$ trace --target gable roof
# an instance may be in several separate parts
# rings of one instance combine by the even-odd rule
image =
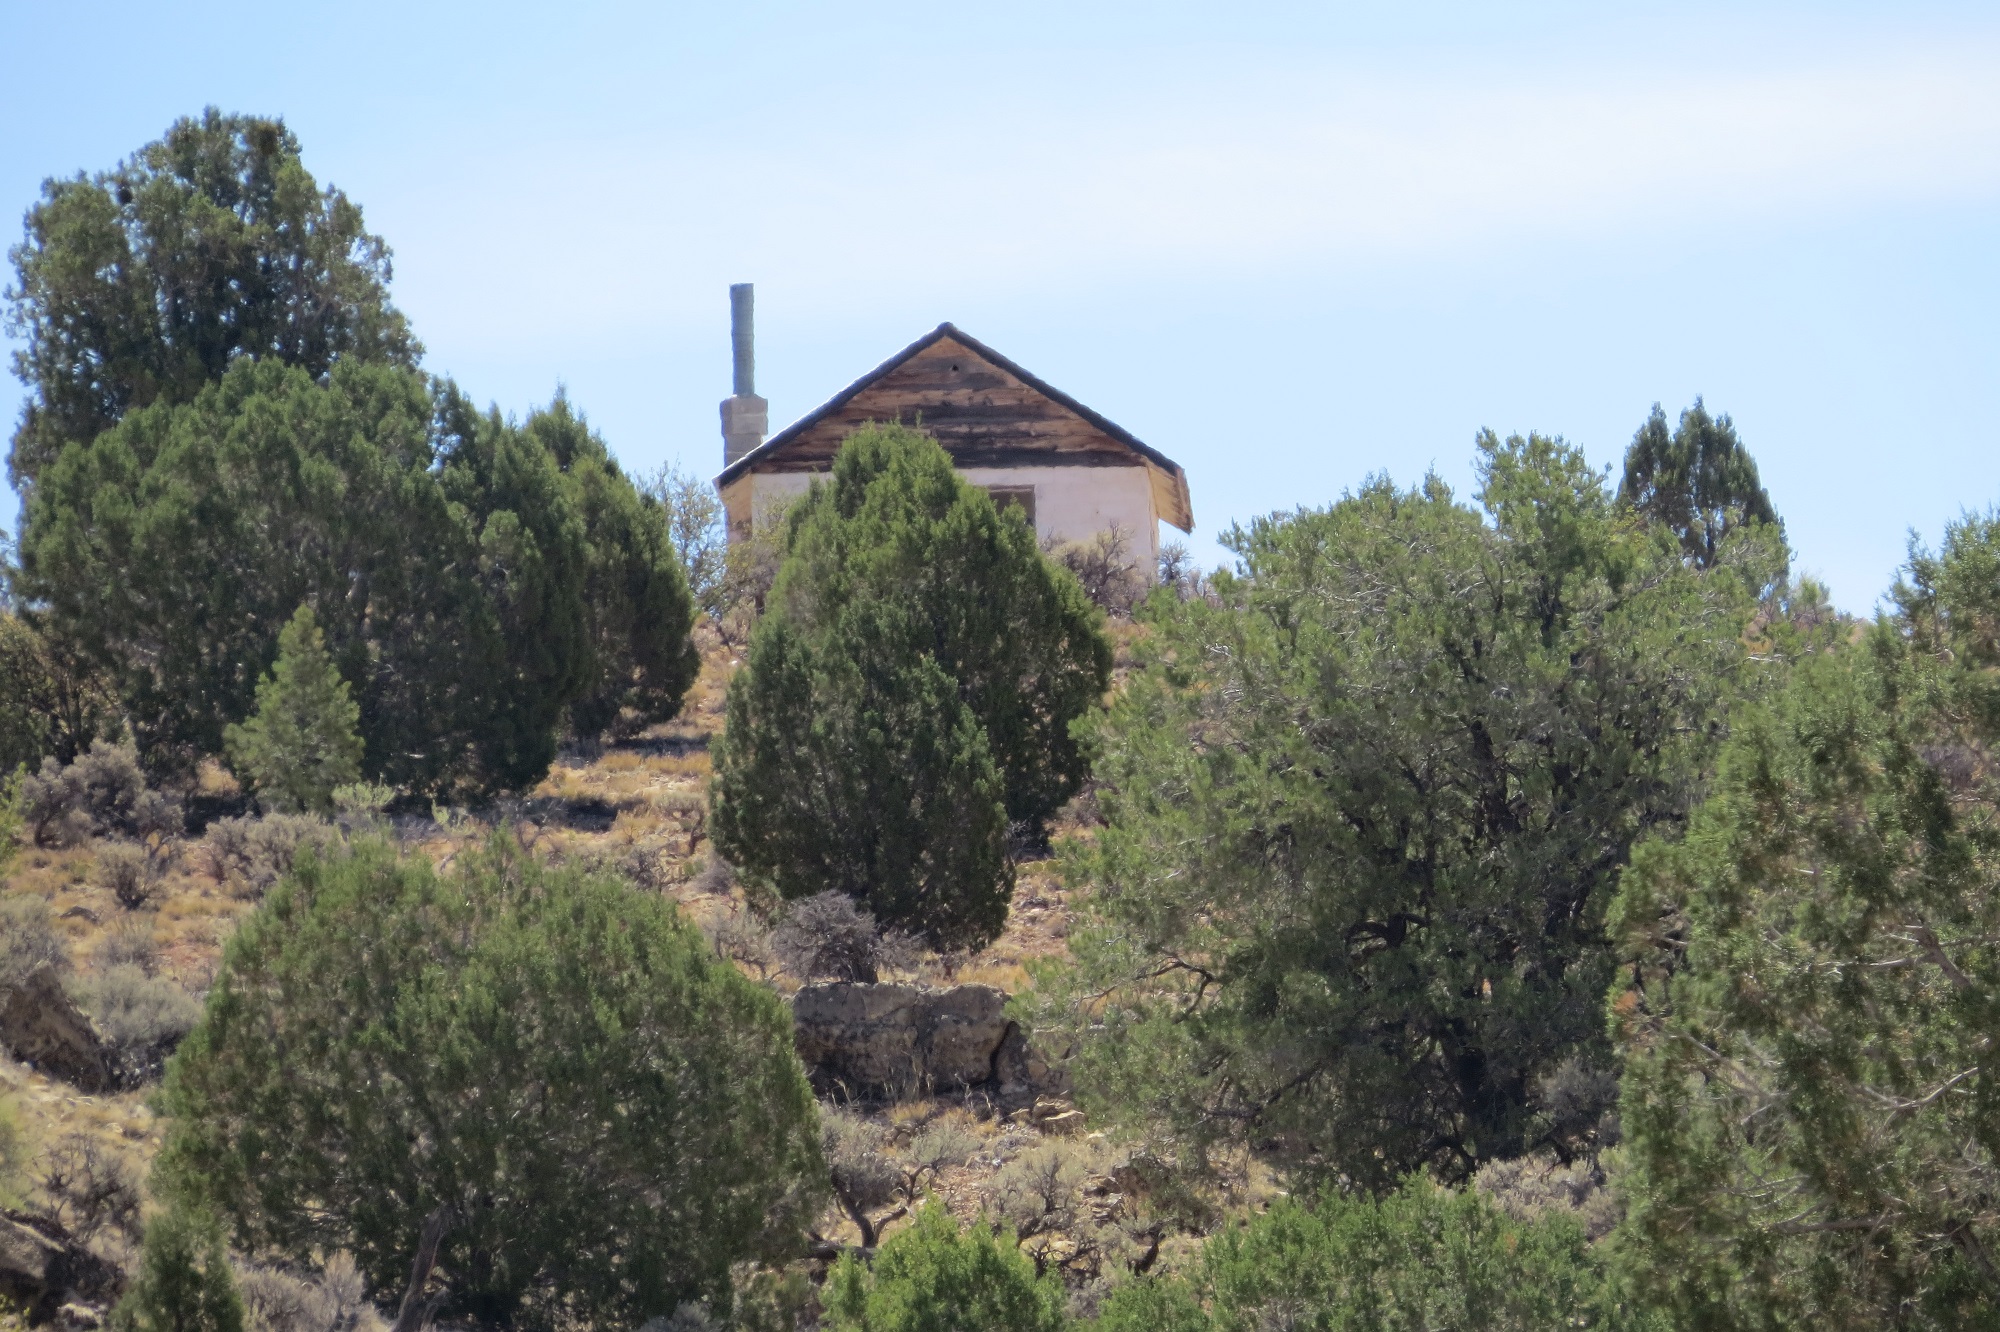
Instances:
[[[1009,421],[1005,412],[946,400],[939,389],[929,405],[937,417],[928,423],[960,466],[1062,464],[1144,466],[1151,475],[1157,512],[1183,531],[1192,531],[1191,507],[1185,476],[1180,466],[1121,427],[947,322],[918,339],[820,406],[725,468],[715,481],[719,489],[759,470],[819,470],[831,462],[823,437],[837,429],[841,436],[862,422],[842,419],[853,414],[852,404],[878,386],[940,344],[948,341],[1074,419],[1065,432],[1081,437],[1061,445],[1044,438],[1046,422]],[[987,387],[1014,388],[991,376]],[[887,419],[901,419],[902,408],[887,413]]]

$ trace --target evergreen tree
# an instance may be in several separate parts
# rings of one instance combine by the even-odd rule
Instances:
[[[1052,1046],[1075,1045],[1074,1076],[1093,1109],[1170,1134],[1193,1157],[1211,1142],[1255,1142],[1300,1171],[1380,1191],[1416,1168],[1463,1180],[1483,1162],[1544,1144],[1588,1152],[1599,1111],[1554,1113],[1551,1079],[1571,1060],[1602,1074],[1610,1064],[1600,1008],[1613,960],[1602,917],[1631,843],[1648,828],[1678,826],[1693,802],[1745,654],[1739,637],[1762,571],[1688,569],[1663,534],[1622,523],[1598,473],[1558,440],[1483,438],[1481,511],[1459,503],[1435,477],[1407,492],[1379,480],[1327,510],[1272,517],[1230,535],[1242,573],[1216,579],[1213,600],[1153,601],[1136,671],[1094,730],[1102,830],[1066,867],[1087,915],[1070,939],[1074,969],[1039,977],[1030,1018]]]
[[[280,634],[278,659],[257,689],[257,710],[246,723],[229,727],[224,736],[231,764],[269,810],[323,812],[331,810],[333,790],[358,780],[363,746],[355,728],[360,710],[330,657],[312,610],[302,604]]]
[[[1311,1204],[1284,1198],[1246,1224],[1218,1230],[1184,1273],[1132,1282],[1112,1292],[1095,1332],[1224,1332],[1262,1328],[1368,1329],[1372,1332],[1428,1332],[1432,1329],[1481,1329],[1485,1332],[1536,1332],[1556,1328],[1665,1328],[1619,1306],[1602,1256],[1592,1253],[1576,1223],[1559,1215],[1523,1223],[1511,1220],[1475,1190],[1446,1190],[1418,1176],[1381,1200],[1330,1194]]]
[[[1010,1234],[997,1235],[981,1223],[963,1231],[941,1203],[931,1202],[920,1209],[911,1224],[884,1241],[868,1267],[847,1253],[829,1275],[825,1303],[832,1332],[1061,1332],[1066,1325],[1063,1290],[1054,1276],[1038,1277],[1033,1264],[1015,1245]]]
[[[54,635],[85,649],[113,680],[149,767],[184,767],[223,748],[223,730],[253,711],[257,681],[276,656],[278,635],[300,603],[314,604],[332,658],[355,692],[368,777],[419,793],[474,793],[531,784],[547,769],[567,707],[591,684],[587,607],[590,537],[573,491],[547,448],[494,414],[480,415],[447,383],[434,392],[416,374],[380,365],[341,364],[321,386],[299,368],[244,359],[188,404],[137,409],[87,445],[71,444],[41,474],[28,502],[19,587]]]
[[[154,1216],[145,1227],[138,1273],[111,1316],[112,1332],[245,1332],[245,1310],[228,1263],[221,1227],[211,1215],[197,1208],[172,1207]]]
[[[403,1293],[420,1254],[432,1254],[447,1316],[494,1327],[629,1326],[726,1293],[733,1262],[793,1258],[825,1192],[816,1110],[782,1001],[723,962],[669,901],[610,878],[540,865],[499,834],[484,851],[461,852],[445,874],[383,842],[360,840],[348,854],[304,859],[231,938],[201,1022],[171,1060],[160,1101],[171,1122],[153,1178],[164,1197],[211,1206],[247,1251],[273,1250],[300,1260],[338,1249],[353,1251],[377,1299]]]
[[[845,441],[827,485],[817,486],[786,516],[785,559],[742,671],[731,685],[727,731],[716,752],[716,845],[732,862],[793,898],[835,888],[866,899],[879,920],[924,931],[937,943],[974,943],[999,930],[1011,882],[1002,844],[1009,821],[1036,827],[1079,787],[1089,765],[1069,726],[1099,701],[1109,681],[1110,651],[1097,613],[1072,578],[1043,559],[1027,524],[957,477],[945,452],[928,435],[903,427],[871,426]]]
[[[389,249],[364,228],[360,209],[337,189],[320,187],[301,163],[297,140],[279,119],[223,115],[211,107],[199,118],[185,118],[110,172],[44,182],[41,199],[27,212],[25,240],[10,252],[18,280],[7,294],[26,341],[13,366],[30,391],[9,457],[12,479],[28,489],[66,444],[87,444],[137,406],[188,402],[242,357],[277,359],[322,380],[336,362],[349,359],[413,366],[420,351],[403,318],[388,302]]]
[[[625,476],[601,439],[560,393],[548,408],[531,413],[522,428],[555,461],[584,525],[587,555],[585,596],[588,686],[569,708],[569,725],[578,735],[595,736],[607,730],[627,707],[646,723],[672,719],[701,667],[691,635],[695,606],[664,508]]]
[[[1671,433],[1658,403],[1636,434],[1626,454],[1618,499],[1650,520],[1664,525],[1677,535],[1687,558],[1703,569],[1716,565],[1729,534],[1746,524],[1759,523],[1778,528],[1782,542],[1782,525],[1759,479],[1756,464],[1739,439],[1729,416],[1711,417],[1699,397]]]
[[[1643,846],[1625,876],[1613,919],[1628,956],[1610,1006],[1627,1060],[1622,1101],[1630,1241],[1636,1271],[1682,1327],[1988,1328],[2000,1303],[2000,1004],[2000,732],[2000,516],[1953,524],[1939,556],[1919,553],[1865,642],[1806,656],[1783,692],[1738,725],[1711,795],[1684,841]]]

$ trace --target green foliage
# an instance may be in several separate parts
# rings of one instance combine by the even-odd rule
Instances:
[[[321,189],[301,163],[298,142],[280,121],[222,114],[210,107],[200,119],[184,118],[111,172],[44,182],[41,199],[27,212],[25,240],[10,252],[18,281],[6,293],[26,345],[14,356],[14,368],[31,391],[9,457],[12,478],[32,484],[67,444],[87,444],[135,407],[188,402],[240,358],[275,358],[320,379],[340,360],[368,360],[413,366],[419,351],[401,314],[388,304],[389,250],[364,230],[360,209],[336,189]]]
[[[1312,1206],[1281,1199],[1267,1212],[1211,1237],[1193,1268],[1182,1276],[1137,1280],[1112,1292],[1096,1325],[1098,1332],[1251,1332],[1276,1327],[1344,1332],[1423,1332],[1442,1328],[1505,1332],[1537,1332],[1552,1328],[1636,1328],[1650,1325],[1619,1308],[1606,1274],[1576,1226],[1565,1218],[1517,1224],[1473,1190],[1448,1191],[1418,1176],[1379,1201],[1330,1195]]]
[[[816,488],[787,515],[785,562],[729,698],[727,733],[717,749],[714,795],[717,848],[744,872],[770,881],[789,899],[833,888],[864,900],[883,923],[922,931],[938,945],[981,942],[999,931],[1012,881],[1003,841],[1009,820],[1037,826],[1077,789],[1088,767],[1069,725],[1095,704],[1109,681],[1110,653],[1096,613],[1074,582],[1041,558],[1027,525],[960,480],[933,439],[907,428],[870,426],[850,437],[836,459],[831,484]]]
[[[173,1207],[155,1216],[146,1226],[137,1274],[111,1317],[112,1332],[245,1332],[245,1310],[228,1262],[221,1226],[212,1216],[195,1208]]]
[[[336,666],[356,691],[368,776],[415,792],[504,789],[537,780],[551,758],[564,710],[587,687],[586,528],[555,460],[525,432],[477,413],[448,385],[436,396],[410,371],[343,362],[323,387],[298,368],[242,360],[188,404],[136,410],[89,444],[71,444],[42,473],[30,497],[22,543],[22,588],[66,638],[89,647],[113,677],[149,763],[171,767],[222,749],[224,727],[251,714],[258,678],[277,655],[279,633],[301,604],[313,604]]]
[[[1737,727],[1712,795],[1681,844],[1651,843],[1634,856],[1613,916],[1631,961],[1611,1009],[1627,1057],[1623,1101],[1632,1256],[1647,1285],[1685,1327],[1989,1327],[2000,1298],[2000,1096],[1992,1034],[2000,1029],[2000,783],[2000,646],[2000,519],[1989,515],[1952,525],[1940,556],[1916,553],[1889,612],[1858,647],[1806,658],[1783,692]]]
[[[257,688],[257,709],[246,723],[226,727],[224,737],[231,764],[266,808],[281,812],[328,812],[335,789],[357,780],[363,745],[355,729],[360,710],[326,650],[323,637],[311,608],[302,604],[280,633],[278,659]]]
[[[1662,537],[1624,520],[1583,458],[1556,440],[1482,439],[1485,521],[1434,478],[1410,492],[1378,480],[1330,509],[1267,519],[1231,534],[1242,572],[1216,577],[1213,598],[1153,599],[1138,670],[1095,731],[1102,834],[1070,850],[1070,880],[1091,885],[1086,928],[1071,934],[1074,970],[1042,975],[1027,1014],[1050,1047],[1077,1046],[1074,1074],[1095,1111],[1162,1130],[1191,1158],[1218,1140],[1257,1142],[1302,1171],[1380,1190],[1420,1166],[1452,1181],[1558,1134],[1539,1089],[1568,1062],[1607,1063],[1600,999],[1613,962],[1602,916],[1631,843],[1649,828],[1679,824],[1692,802],[1743,655],[1738,635],[1763,574],[1737,567],[1768,554],[1740,541],[1712,574],[1688,568]],[[1570,1106],[1561,1117],[1583,1125],[1597,1117]]]
[[[1626,453],[1618,501],[1633,507],[1649,521],[1662,524],[1677,534],[1686,557],[1702,568],[1711,568],[1721,559],[1730,534],[1746,524],[1766,524],[1779,529],[1777,553],[1782,555],[1782,525],[1759,479],[1756,463],[1741,443],[1729,417],[1712,418],[1699,398],[1682,416],[1670,436],[1666,419],[1657,403]]]
[[[671,540],[697,606],[719,622],[727,608],[726,580],[729,552],[723,505],[712,483],[675,465],[664,465],[646,482],[645,492],[662,506],[667,518]]]
[[[23,791],[28,775],[25,766],[18,766],[0,782],[0,875],[4,875],[20,847],[26,839],[26,822],[23,811]]]
[[[1015,1247],[1010,1234],[997,1235],[981,1223],[963,1232],[940,1202],[920,1208],[911,1224],[884,1241],[868,1267],[847,1253],[830,1274],[823,1299],[832,1332],[1059,1332],[1065,1326],[1063,1289],[1052,1277],[1037,1278],[1033,1264]]]
[[[451,1216],[440,1257],[449,1312],[492,1325],[626,1324],[726,1293],[732,1262],[792,1255],[824,1189],[815,1111],[782,1003],[715,957],[671,904],[612,879],[541,867],[499,837],[483,852],[461,853],[447,875],[378,841],[360,840],[348,855],[306,856],[232,937],[201,1023],[171,1061],[160,1104],[172,1120],[154,1178],[164,1194],[211,1204],[249,1250],[270,1246],[296,1258],[345,1248],[354,1253],[378,1297],[402,1289],[427,1216]]]
[[[53,641],[22,616],[0,610],[0,771],[24,765],[33,770],[47,756],[65,764],[73,760],[95,738],[114,730],[116,702],[106,681],[86,663],[72,645]]]
[[[701,665],[690,635],[696,607],[677,550],[679,516],[643,494],[621,471],[601,439],[560,393],[550,407],[531,414],[522,429],[554,459],[584,525],[588,570],[583,598],[591,661],[586,665],[587,686],[569,708],[570,727],[579,735],[594,736],[606,731],[628,707],[645,723],[672,719]]]

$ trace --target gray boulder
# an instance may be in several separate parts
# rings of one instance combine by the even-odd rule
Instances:
[[[1017,1026],[1005,1015],[1006,993],[992,986],[971,984],[939,989],[892,983],[833,982],[803,986],[793,999],[796,1047],[818,1086],[840,1083],[855,1091],[917,1094],[1007,1082],[1009,1044],[1023,1046]]]

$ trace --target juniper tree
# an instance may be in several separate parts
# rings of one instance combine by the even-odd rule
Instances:
[[[786,517],[784,561],[740,675],[730,685],[727,730],[717,750],[714,796],[717,846],[736,865],[794,898],[833,887],[863,899],[884,923],[923,931],[936,943],[978,941],[999,930],[1010,880],[1002,843],[1009,822],[1038,826],[1079,787],[1088,766],[1070,724],[1096,705],[1108,683],[1111,654],[1097,613],[1072,578],[1044,559],[1026,522],[956,476],[947,453],[928,436],[903,426],[870,426],[845,441],[828,483],[814,488]]]
[[[2000,1029],[2000,783],[2000,648],[2000,517],[1989,515],[1951,525],[1940,555],[1916,552],[1893,604],[1857,646],[1807,656],[1783,692],[1747,717],[1728,747],[1717,782],[1684,841],[1643,846],[1625,877],[1614,915],[1628,963],[1611,1005],[1627,1063],[1622,1098],[1630,1243],[1637,1271],[1682,1327],[1982,1327],[2000,1304],[2000,1113],[1994,1036]]]
[[[794,1256],[825,1189],[815,1109],[782,1002],[720,960],[671,903],[614,879],[541,866],[499,836],[484,850],[460,854],[447,873],[365,838],[348,854],[304,857],[230,940],[202,1019],[170,1062],[160,1102],[170,1121],[153,1183],[169,1199],[214,1208],[243,1250],[297,1259],[345,1248],[353,1252],[377,1300],[404,1293],[419,1255],[434,1263],[446,1314],[491,1326],[633,1325],[726,1294],[732,1262]]]
[[[848,1253],[829,1274],[824,1299],[832,1332],[1061,1332],[1065,1326],[1063,1290],[1054,1275],[1041,1276],[1005,1233],[996,1236],[981,1220],[964,1231],[940,1202],[921,1207],[912,1224],[884,1241],[867,1267]]]
[[[135,407],[189,401],[243,356],[277,359],[321,380],[341,359],[413,366],[420,350],[387,294],[391,256],[382,239],[365,231],[361,210],[338,189],[320,187],[301,162],[298,142],[281,120],[223,114],[210,107],[198,118],[183,118],[112,171],[45,181],[41,198],[27,212],[25,239],[11,251],[17,282],[6,292],[25,344],[14,356],[14,370],[30,390],[10,453],[11,477],[30,486],[67,443],[87,444]]]
[[[213,1217],[197,1208],[171,1207],[154,1216],[146,1225],[136,1276],[111,1315],[112,1332],[243,1332],[246,1324],[245,1308],[228,1263],[221,1229]]]
[[[224,734],[230,762],[268,809],[285,812],[329,812],[334,789],[358,780],[363,746],[355,728],[360,711],[329,655],[312,609],[302,605],[280,633],[278,658],[257,689],[257,709],[244,724],[230,726]]]
[[[1619,499],[1651,521],[1661,523],[1677,535],[1687,558],[1704,568],[1715,565],[1731,532],[1744,524],[1761,523],[1783,530],[1776,512],[1760,481],[1756,464],[1742,444],[1728,415],[1712,417],[1699,397],[1671,433],[1658,403],[1635,435],[1625,457]]]
[[[588,684],[568,709],[571,729],[592,737],[607,730],[626,707],[644,724],[672,719],[701,667],[691,636],[695,607],[667,510],[624,474],[604,443],[560,391],[549,407],[530,414],[522,429],[553,458],[583,522],[586,546],[584,603]]]
[[[1214,1143],[1256,1143],[1301,1172],[1383,1190],[1417,1167],[1462,1179],[1487,1160],[1562,1140],[1537,1087],[1571,1059],[1600,1071],[1609,1063],[1600,1008],[1613,961],[1602,917],[1631,843],[1650,828],[1678,826],[1691,806],[1744,654],[1738,636],[1770,552],[1738,543],[1712,573],[1688,568],[1664,535],[1621,521],[1599,475],[1559,440],[1482,437],[1480,510],[1460,503],[1435,477],[1408,491],[1380,479],[1328,509],[1275,516],[1230,534],[1240,570],[1217,578],[1210,598],[1152,602],[1138,669],[1093,729],[1102,832],[1074,849],[1065,874],[1089,891],[1069,973],[1041,976],[1031,1018],[1051,1046],[1076,1045],[1073,1069],[1084,1095],[1102,1114],[1167,1130],[1192,1158]]]

